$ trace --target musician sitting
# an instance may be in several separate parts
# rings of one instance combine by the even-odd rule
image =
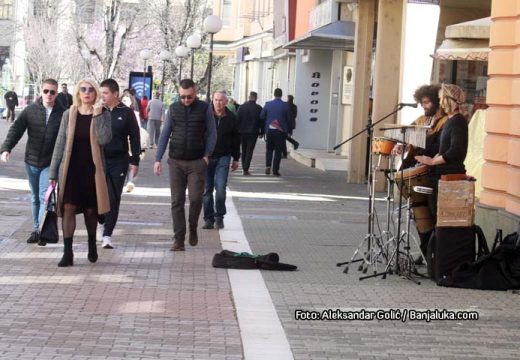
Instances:
[[[430,175],[432,183],[433,193],[429,200],[429,207],[435,219],[437,212],[437,204],[438,182],[441,175],[448,174],[465,174],[464,160],[466,156],[468,143],[468,124],[465,117],[460,113],[460,106],[465,102],[465,95],[462,89],[456,85],[448,84],[442,84],[439,94],[441,108],[447,113],[447,119],[442,127],[442,131],[439,137],[439,145],[438,152],[433,156],[428,154],[415,156],[415,160],[423,164],[430,166]],[[422,237],[421,239],[421,250],[422,248]]]
[[[435,84],[430,85],[424,85],[416,89],[414,96],[415,101],[420,104],[424,111],[424,115],[420,115],[411,125],[427,126],[431,127],[427,132],[425,149],[418,148],[412,149],[410,144],[407,152],[414,154],[434,157],[439,151],[439,144],[441,131],[448,118],[440,105],[439,92],[442,86]],[[425,216],[433,219],[425,224],[421,224],[421,227],[417,226],[417,230],[420,238],[420,246],[422,254],[426,254],[429,239],[433,230],[433,226],[435,223],[435,217],[431,214],[427,214],[421,213],[421,217]],[[422,207],[418,208],[420,204],[412,204],[415,218],[419,218],[418,210],[428,213],[428,208]],[[412,166],[416,163],[413,158],[405,159],[403,166],[405,168]],[[401,154],[402,150],[402,144],[397,144],[394,148],[394,154]],[[419,257],[415,263],[419,265],[423,263],[423,258]]]

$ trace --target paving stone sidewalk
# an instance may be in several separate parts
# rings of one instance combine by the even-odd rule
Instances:
[[[167,176],[156,177],[150,174],[154,150],[147,152],[134,193],[124,195],[119,222],[114,236],[115,250],[99,249],[100,258],[95,265],[87,261],[86,234],[80,217],[75,243],[75,266],[60,270],[56,265],[62,253],[61,244],[42,247],[26,244],[31,226],[30,195],[23,187],[26,176],[23,167],[23,141],[14,150],[11,163],[0,165],[1,183],[9,182],[9,190],[0,188],[0,359],[243,359],[242,341],[227,271],[211,268],[211,257],[222,248],[217,231],[199,231],[200,243],[195,249],[188,246],[185,253],[170,253],[172,233]],[[426,279],[419,285],[395,275],[358,281],[360,274],[354,266],[347,275],[335,263],[348,260],[366,232],[367,202],[365,185],[346,185],[343,173],[327,173],[301,165],[290,159],[282,161],[281,178],[263,175],[263,143],[259,141],[252,167],[253,176],[244,178],[239,170],[231,175],[229,186],[251,248],[256,253],[279,252],[281,261],[298,265],[297,272],[261,272],[296,359],[520,359],[519,339],[520,297],[514,293],[441,288]],[[294,320],[297,309],[313,311],[336,309],[347,311],[402,309],[423,310],[441,309],[475,311],[479,312],[479,321],[308,321]],[[383,227],[384,202],[377,201],[377,209]],[[7,127],[2,123],[0,127],[0,141],[4,138]],[[141,187],[149,188],[148,193],[140,192]]]
[[[366,186],[345,184],[345,173],[332,173],[306,167],[291,160],[282,161],[280,178],[264,175],[263,145],[260,141],[254,156],[251,178],[237,174],[231,180],[231,188],[236,192],[234,200],[252,250],[258,253],[279,252],[282,261],[300,266],[297,272],[262,272],[296,359],[520,359],[520,296],[509,292],[483,291],[438,287],[432,281],[421,279],[421,286],[395,275],[360,281],[357,266],[352,266],[346,275],[335,263],[348,260],[367,231],[367,201],[354,199],[367,196]],[[340,309],[347,311],[402,309],[423,310],[447,309],[457,311],[478,311],[479,320],[473,321],[309,321],[295,320],[295,312],[299,309],[321,311],[325,309]],[[381,227],[385,220],[385,203],[378,201],[377,206]],[[267,199],[250,198],[245,195],[252,192],[268,195]]]

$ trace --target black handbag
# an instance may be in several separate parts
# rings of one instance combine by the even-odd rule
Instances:
[[[46,209],[43,216],[42,223],[40,228],[39,241],[39,245],[43,246],[47,243],[57,243],[59,239],[57,215],[56,210],[56,197],[55,190],[53,190],[48,200]]]

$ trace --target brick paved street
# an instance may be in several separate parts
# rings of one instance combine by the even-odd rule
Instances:
[[[0,164],[0,353],[2,359],[238,359],[245,358],[286,359],[291,358],[276,346],[249,337],[272,329],[245,322],[246,316],[261,318],[268,311],[255,304],[243,312],[243,303],[235,286],[241,273],[254,279],[258,271],[229,271],[211,268],[211,257],[224,247],[248,245],[233,238],[242,231],[254,253],[278,252],[282,262],[298,265],[297,272],[262,272],[256,280],[264,280],[270,295],[261,301],[273,304],[294,359],[520,359],[520,297],[512,293],[442,288],[425,279],[420,286],[394,275],[360,281],[356,266],[346,275],[335,263],[349,258],[366,231],[366,186],[346,185],[343,173],[327,173],[305,167],[292,160],[283,160],[280,178],[263,175],[263,143],[257,146],[251,177],[243,177],[240,172],[232,174],[230,184],[233,205],[222,232],[199,230],[200,244],[195,248],[188,247],[185,253],[170,253],[172,231],[167,176],[156,177],[151,174],[153,149],[144,159],[134,193],[124,195],[119,222],[113,239],[117,248],[113,250],[99,249],[100,257],[95,265],[87,261],[86,235],[80,216],[74,244],[75,264],[70,268],[56,268],[62,252],[62,243],[40,247],[24,242],[30,233],[31,221],[28,189],[22,164],[24,143],[15,148],[10,164]],[[295,310],[339,309],[343,310],[380,309],[441,309],[478,311],[481,319],[474,321],[295,321]],[[272,356],[259,355],[257,347],[275,351]],[[0,123],[0,141],[5,138],[6,124]],[[378,200],[378,213],[383,219],[384,203]],[[235,208],[240,218],[232,217]]]

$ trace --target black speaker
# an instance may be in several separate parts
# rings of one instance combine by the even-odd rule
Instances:
[[[475,262],[476,252],[475,229],[474,225],[469,227],[437,227],[435,232],[436,238],[435,244],[434,267],[434,275],[437,282],[450,274],[454,268],[463,263],[468,262]]]

